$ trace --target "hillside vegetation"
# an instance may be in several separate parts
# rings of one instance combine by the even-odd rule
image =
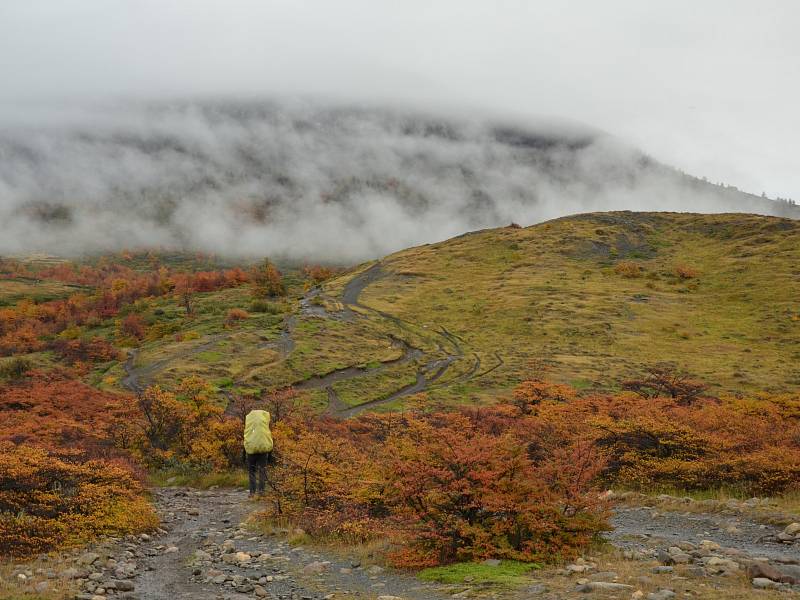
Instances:
[[[374,281],[361,293],[360,304],[432,330],[443,330],[460,343],[461,355],[452,370],[459,372],[458,363],[472,363],[473,375],[446,387],[447,376],[429,393],[456,401],[471,397],[484,397],[517,383],[535,361],[544,362],[553,378],[580,388],[612,388],[653,364],[668,361],[713,385],[716,391],[788,391],[800,389],[800,225],[796,221],[747,215],[708,215],[622,212],[589,214],[564,218],[526,228],[509,227],[472,233],[440,243],[405,250],[380,261]],[[329,284],[326,291],[335,296],[340,293],[346,277]]]

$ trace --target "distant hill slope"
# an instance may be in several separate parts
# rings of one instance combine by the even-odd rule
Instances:
[[[268,102],[234,103],[194,103],[100,106],[85,110],[25,112],[0,124],[0,254],[45,251],[58,254],[159,247],[234,256],[270,256],[297,260],[353,262],[374,258],[405,247],[445,239],[467,231],[516,222],[527,225],[563,215],[598,210],[690,210],[704,212],[743,212],[799,217],[799,208],[709,183],[662,165],[609,135],[583,127],[549,123],[510,123],[409,112]]]
[[[380,261],[380,275],[361,292],[360,303],[433,330],[440,329],[459,340],[466,360],[479,359],[482,371],[493,365],[492,372],[429,392],[435,396],[456,401],[468,397],[483,397],[508,388],[525,375],[530,360],[543,359],[552,365],[551,377],[580,387],[609,388],[653,363],[671,360],[721,391],[800,390],[800,222],[742,214],[697,215],[693,214],[612,212],[576,215],[525,228],[508,227],[467,234],[444,242],[403,250]],[[342,287],[344,280],[329,285],[331,293]]]

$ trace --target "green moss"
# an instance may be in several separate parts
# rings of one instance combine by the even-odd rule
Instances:
[[[465,562],[425,569],[417,575],[421,580],[450,584],[468,583],[473,584],[492,584],[506,586],[522,585],[528,582],[531,571],[540,568],[539,564],[505,560],[495,566],[491,564],[471,562]]]

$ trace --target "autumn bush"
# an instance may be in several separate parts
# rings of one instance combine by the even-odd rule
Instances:
[[[638,278],[642,276],[642,267],[638,263],[631,261],[619,261],[614,268],[615,273],[627,278]]]
[[[674,267],[673,271],[674,275],[680,279],[685,280],[694,279],[699,276],[699,272],[694,268],[688,265],[684,264],[679,264]]]
[[[9,441],[22,444],[31,444],[52,449],[63,447],[78,447],[98,454],[111,452],[116,444],[116,438],[120,433],[120,423],[126,421],[129,415],[130,397],[123,394],[116,394],[100,391],[75,379],[68,370],[54,370],[47,372],[32,370],[25,377],[0,386],[0,441]]]
[[[88,460],[78,451],[58,451],[0,441],[0,556],[20,557],[75,545],[102,534],[117,535],[133,533],[155,528],[158,520],[139,483],[129,469],[113,462],[101,460]]]
[[[0,356],[29,353],[47,349],[61,350],[66,342],[75,343],[75,336],[58,337],[64,331],[77,331],[83,326],[100,324],[103,320],[120,316],[123,310],[142,299],[176,295],[190,314],[194,294],[236,287],[248,282],[250,276],[239,268],[209,272],[190,272],[174,271],[157,264],[148,272],[136,271],[128,266],[103,259],[98,266],[63,263],[33,273],[22,268],[15,276],[57,280],[69,284],[85,286],[85,289],[66,298],[42,302],[25,299],[10,307],[0,308]],[[120,320],[119,327],[121,336],[128,339],[141,340],[148,334],[144,320],[136,313],[129,313]],[[91,340],[83,340],[84,345]]]
[[[246,310],[239,308],[233,308],[228,310],[225,320],[225,326],[232,326],[239,322],[246,320],[250,316]]]
[[[696,490],[727,488],[749,495],[771,495],[800,489],[800,416],[795,412],[798,402],[766,396],[744,400],[733,398],[707,398],[688,403],[669,397],[645,397],[632,393],[576,398],[568,403],[548,403],[539,408],[539,418],[557,428],[570,428],[575,436],[588,440],[606,455],[607,464],[600,476],[608,483],[647,491],[665,488]]]
[[[602,466],[602,459],[588,446],[568,440],[533,458],[527,450],[527,427],[522,420],[502,408],[427,414],[418,412],[366,417],[340,422],[319,418],[288,418],[275,428],[277,464],[271,475],[273,494],[270,515],[290,518],[314,535],[334,535],[360,541],[377,535],[389,537],[396,545],[390,557],[397,566],[413,567],[492,557],[532,561],[573,557],[605,526],[603,508],[590,483]]]
[[[147,388],[138,398],[130,416],[120,427],[120,434],[123,438],[118,445],[128,451],[143,464],[154,469],[176,468],[201,472],[224,469],[241,464],[241,424],[238,419],[225,415],[223,407],[216,402],[211,387],[200,378],[191,377],[181,381],[174,393],[155,386]]]

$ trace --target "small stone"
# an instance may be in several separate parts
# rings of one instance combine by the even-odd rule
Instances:
[[[96,562],[100,557],[97,553],[87,552],[83,554],[78,558],[78,563],[85,566],[89,566]]]
[[[710,540],[702,540],[700,543],[700,548],[709,551],[719,551],[721,548],[720,544],[717,543]]]
[[[179,552],[179,548],[176,546],[169,546],[164,550],[164,554],[168,554],[175,553]]]
[[[113,582],[115,586],[117,591],[133,591],[135,588],[134,583],[128,580],[114,580]]]
[[[302,572],[307,575],[316,574],[322,573],[327,570],[330,564],[326,562],[315,561],[304,566]]]
[[[689,564],[691,561],[691,555],[681,552],[679,553],[671,554],[672,564]]]
[[[633,586],[626,584],[611,582],[590,582],[580,585],[578,591],[586,593],[597,591],[620,591],[633,590]]]
[[[780,583],[767,578],[760,577],[752,579],[752,583],[753,587],[761,589],[774,589],[780,587]]]
[[[74,568],[67,568],[60,573],[60,576],[65,579],[75,579],[79,577],[79,571]]]
[[[660,566],[653,567],[652,572],[656,574],[668,574],[673,573],[674,569],[672,566],[668,566],[660,565]]]
[[[254,585],[254,595],[261,598],[266,597],[269,595],[266,589],[260,585],[256,585],[255,587]]]
[[[227,576],[224,574],[223,574],[213,577],[212,582],[215,584],[223,584],[227,580]]]
[[[667,589],[662,589],[655,592],[649,593],[647,596],[647,600],[671,600],[677,596],[674,591]]]
[[[207,552],[201,549],[198,549],[194,551],[193,557],[195,561],[204,561],[211,560],[211,555]]]
[[[783,533],[792,536],[796,536],[800,534],[800,523],[795,522],[790,524],[784,529]]]

